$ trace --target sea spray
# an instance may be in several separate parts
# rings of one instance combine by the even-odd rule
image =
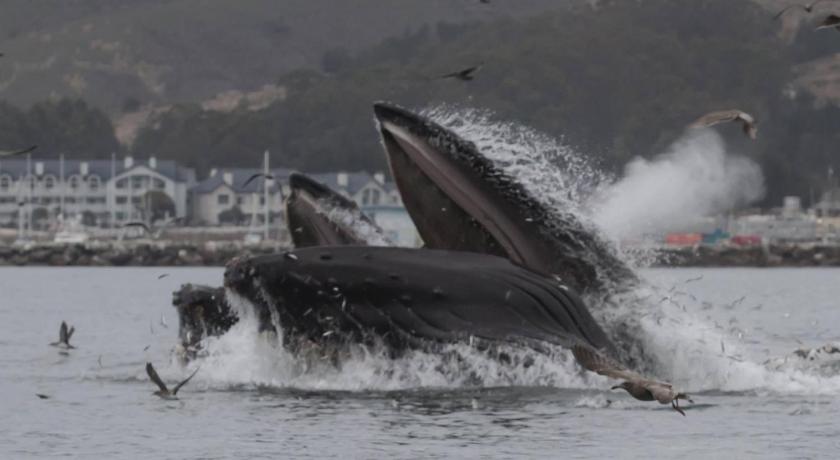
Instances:
[[[593,198],[594,219],[598,226],[611,236],[617,238],[639,237],[645,233],[658,233],[687,227],[697,223],[698,219],[749,204],[761,198],[764,193],[763,177],[759,165],[746,158],[728,154],[722,139],[716,132],[710,130],[690,131],[670,147],[668,151],[650,160],[636,158],[626,165],[623,177],[614,183],[603,185]]]

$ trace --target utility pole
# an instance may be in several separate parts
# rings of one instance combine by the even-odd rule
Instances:
[[[34,177],[32,176],[31,165],[31,153],[27,153],[27,208],[26,212],[27,216],[27,230],[26,237],[27,241],[31,236],[32,228],[32,200],[34,184]]]
[[[264,233],[263,240],[266,241],[269,239],[269,221],[270,215],[269,196],[268,175],[270,174],[269,169],[269,152],[267,149],[264,153],[264,174],[263,178],[264,200]]]
[[[60,174],[59,183],[59,194],[60,192],[59,201],[59,215],[62,221],[64,220],[64,214],[65,192],[65,178],[64,157],[64,153],[59,154],[59,176]]]
[[[116,189],[116,159],[115,154],[113,151],[111,155],[110,174],[110,187],[106,187],[106,199],[108,203],[110,212],[110,226],[113,230],[116,226],[116,213],[115,209],[116,205],[115,201],[117,196],[115,195]]]

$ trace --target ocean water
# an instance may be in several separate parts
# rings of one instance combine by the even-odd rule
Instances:
[[[840,355],[816,354],[814,360],[797,358],[790,352],[840,341],[840,269],[656,269],[641,272],[650,284],[648,302],[653,310],[642,331],[667,376],[691,392],[694,401],[684,418],[666,406],[633,400],[623,391],[609,391],[612,381],[582,373],[563,356],[537,357],[529,367],[504,366],[483,355],[465,353],[467,362],[453,367],[440,357],[417,353],[393,362],[375,354],[356,356],[337,368],[330,363],[301,363],[243,326],[208,344],[209,356],[183,367],[171,354],[178,328],[170,294],[183,282],[220,284],[222,271],[216,268],[4,268],[0,268],[0,434],[0,458],[489,458],[834,458],[840,450]],[[159,400],[143,369],[146,361],[154,362],[163,379],[174,383],[201,365],[196,377],[180,391],[178,401]],[[47,344],[56,340],[62,319],[75,326],[74,349],[65,354]]]

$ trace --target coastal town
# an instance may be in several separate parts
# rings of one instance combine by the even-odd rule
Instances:
[[[172,160],[113,155],[110,159],[19,158],[0,161],[0,240],[6,246],[0,254],[0,264],[97,264],[97,257],[90,260],[67,256],[62,247],[106,247],[116,255],[109,261],[98,258],[100,264],[176,264],[162,249],[160,257],[134,257],[124,255],[154,242],[157,248],[179,248],[185,262],[219,264],[242,247],[258,250],[290,246],[290,237],[285,221],[284,198],[290,193],[288,179],[292,169],[270,167],[268,151],[260,168],[211,168],[204,176]],[[689,224],[656,226],[669,229],[620,240],[619,244],[626,250],[653,250],[665,254],[660,263],[674,265],[712,265],[840,264],[840,187],[829,172],[829,185],[812,207],[804,208],[800,197],[787,196],[781,206],[769,210],[744,209],[717,216],[700,216]],[[337,171],[309,174],[312,178],[354,201],[364,213],[380,226],[390,241],[399,246],[416,247],[422,243],[394,185],[382,171]],[[149,236],[140,228],[125,225],[139,222],[153,231]]]

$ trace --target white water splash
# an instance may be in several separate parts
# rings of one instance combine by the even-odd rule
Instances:
[[[671,146],[667,152],[651,160],[636,158],[626,166],[624,176],[616,182],[603,187],[593,198],[594,218],[598,226],[614,238],[637,237],[647,233],[677,230],[696,223],[700,218],[717,214],[749,204],[761,198],[764,193],[763,177],[759,166],[747,158],[729,155],[722,139],[714,130],[691,131]]]
[[[422,111],[423,115],[451,130],[463,138],[475,143],[477,149],[506,173],[520,180],[535,198],[552,210],[571,210],[588,220],[584,205],[596,190],[612,178],[595,167],[593,163],[560,140],[519,124],[493,120],[491,112],[474,109],[460,109],[444,105]]]
[[[322,350],[313,348],[307,352],[292,354],[282,347],[283,338],[270,333],[257,334],[258,323],[252,304],[230,292],[228,297],[241,319],[234,327],[222,336],[206,339],[201,359],[202,377],[217,384],[286,387],[326,390],[394,390],[423,387],[444,388],[456,388],[468,386],[552,386],[572,388],[586,388],[591,377],[580,374],[570,353],[558,348],[547,354],[526,347],[502,346],[490,352],[465,344],[446,345],[434,352],[410,351],[395,359],[391,358],[385,346],[371,346],[351,345],[340,350],[341,359],[336,363]],[[498,354],[504,354],[507,358],[499,359]]]
[[[370,246],[394,246],[394,243],[388,240],[381,230],[362,217],[361,211],[357,210],[351,210],[335,206],[331,206],[326,203],[320,203],[321,207],[326,210],[326,218],[330,221],[339,223],[345,227],[353,230],[354,234],[360,239]]]
[[[240,300],[237,307],[244,318],[224,336],[207,341],[202,374],[223,385],[263,385],[312,389],[357,390],[389,390],[424,387],[503,386],[511,385],[606,389],[614,382],[603,377],[581,371],[568,352],[560,350],[547,355],[529,349],[501,347],[511,359],[507,364],[494,355],[463,344],[445,346],[440,354],[414,351],[392,360],[382,348],[351,347],[336,365],[314,353],[309,356],[293,356],[280,346],[281,339],[257,334],[256,320],[250,312],[251,307]],[[840,394],[840,375],[820,375],[807,367],[769,367],[752,360],[732,333],[693,314],[702,309],[700,301],[681,298],[671,289],[645,283],[616,302],[616,308],[605,309],[600,320],[607,330],[627,330],[638,339],[657,375],[688,391],[722,390],[727,391],[771,392],[781,394]],[[558,140],[513,123],[494,123],[487,112],[440,107],[426,111],[433,119],[468,139],[505,171],[516,178],[542,203],[555,209],[571,210],[588,222],[593,214],[586,208],[598,189],[602,195],[613,184],[616,189],[626,187],[644,195],[644,181],[633,179],[614,182],[578,153]],[[675,167],[678,173],[693,163],[675,158],[652,161],[641,169],[658,177]],[[720,140],[713,137],[702,141],[700,145],[718,145],[713,173],[728,165]],[[582,406],[602,407],[601,399],[581,401]],[[706,209],[717,209],[716,195],[700,194],[714,203]],[[648,211],[636,209],[638,215]]]

